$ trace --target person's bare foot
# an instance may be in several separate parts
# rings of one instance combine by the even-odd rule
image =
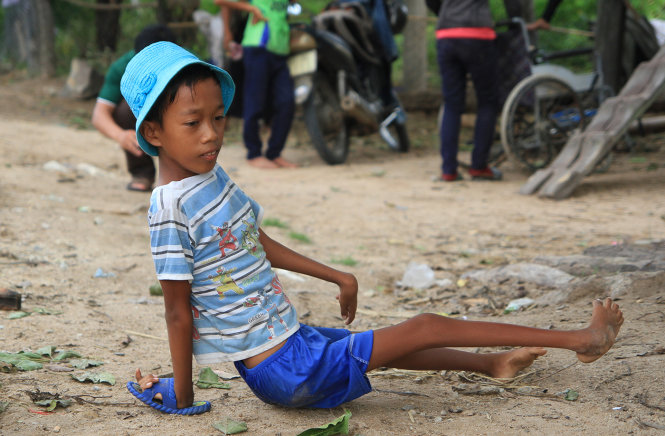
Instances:
[[[577,356],[580,361],[584,363],[589,363],[595,361],[608,351],[614,343],[617,335],[624,320],[623,315],[618,305],[612,302],[611,297],[604,300],[594,300],[592,317],[590,325],[583,331],[589,336],[585,343],[577,352]]]
[[[489,375],[495,378],[512,378],[521,370],[531,365],[538,357],[543,356],[547,352],[544,348],[538,347],[524,347],[501,353],[496,353],[496,359],[492,369]]]
[[[274,169],[279,168],[279,165],[273,161],[269,160],[262,156],[254,158],[248,160],[249,165],[257,168],[268,169]]]
[[[281,157],[277,157],[271,161],[278,165],[278,166],[282,168],[296,168],[299,166],[298,165],[285,159]]]

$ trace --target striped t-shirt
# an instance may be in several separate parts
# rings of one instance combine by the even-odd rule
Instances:
[[[159,280],[188,280],[191,284],[191,301],[194,325],[193,340],[193,354],[199,364],[242,360],[272,348],[297,331],[299,327],[295,310],[284,293],[259,241],[259,227],[264,210],[234,183],[220,166],[216,165],[212,171],[156,188],[153,192],[148,215],[152,255]]]

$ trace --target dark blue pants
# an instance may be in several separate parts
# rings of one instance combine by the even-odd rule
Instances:
[[[471,168],[480,170],[486,168],[489,151],[493,141],[498,104],[497,52],[494,40],[443,38],[437,40],[437,50],[439,67],[442,80],[442,89],[444,101],[444,114],[440,132],[441,143],[440,150],[443,161],[442,169],[444,174],[456,174],[458,165],[457,156],[461,116],[465,109],[466,75],[470,73],[477,99],[477,113],[474,132]]]
[[[259,120],[268,117],[271,121],[271,132],[265,157],[271,160],[279,157],[284,147],[293,120],[295,108],[293,82],[286,61],[287,57],[274,54],[261,47],[243,47],[244,71],[243,110],[243,138],[247,151],[247,158],[252,159],[262,155],[262,144],[259,133]]]

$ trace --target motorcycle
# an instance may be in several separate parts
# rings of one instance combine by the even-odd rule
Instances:
[[[311,24],[295,24],[291,30],[291,53],[288,63],[293,78],[296,104],[302,107],[305,125],[314,146],[323,160],[331,165],[343,163],[347,159],[351,134],[362,136],[378,132],[391,149],[401,152],[408,152],[410,145],[406,124],[406,114],[392,86],[390,75],[391,60],[381,53],[381,43],[374,33],[371,18],[366,7],[367,1],[353,1],[333,2],[323,11],[314,17]],[[395,3],[399,8],[399,26],[403,27],[406,17],[406,8],[400,3]],[[398,19],[392,14],[390,24]],[[290,5],[294,9],[298,10],[298,6]]]

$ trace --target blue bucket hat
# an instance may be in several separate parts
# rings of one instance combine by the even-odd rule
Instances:
[[[202,61],[193,54],[174,43],[164,41],[160,41],[147,46],[134,56],[128,64],[121,80],[120,87],[122,94],[136,118],[136,131],[138,143],[143,151],[149,155],[158,156],[158,150],[144,139],[140,133],[139,129],[145,117],[173,77],[186,66],[194,64],[204,64],[214,71],[220,83],[225,115],[231,104],[235,91],[235,86],[229,74],[221,68]]]

